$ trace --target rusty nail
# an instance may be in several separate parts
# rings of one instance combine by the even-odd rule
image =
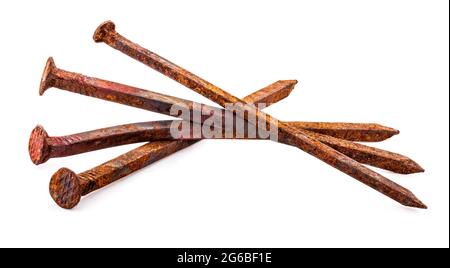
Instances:
[[[421,172],[425,172],[421,166],[411,159],[403,155],[361,144],[352,142],[347,140],[344,140],[313,132],[304,129],[305,133],[319,141],[329,146],[339,152],[363,164],[369,165],[401,174],[409,174]]]
[[[178,106],[190,109],[189,115],[181,114],[177,117],[190,121],[195,119],[197,123],[201,123],[211,116],[203,114],[199,121],[191,116],[194,114],[202,114],[202,109],[206,108],[214,113],[215,116],[224,116],[228,112],[224,109],[206,105],[175,97],[154,92],[117,83],[63,70],[56,67],[53,58],[50,57],[47,61],[41,80],[38,94],[43,95],[48,88],[53,87],[80,94],[101,99],[147,110],[167,115],[174,116],[171,112],[171,108]],[[268,86],[279,91],[291,92],[297,82],[296,80],[280,80]],[[284,93],[279,96],[274,95],[272,98],[282,97],[289,93]]]
[[[82,196],[99,189],[119,179],[156,161],[172,154],[195,143],[197,141],[163,141],[159,142],[150,142],[101,165],[77,175],[69,169],[63,168],[59,170],[52,176],[49,187],[51,196],[58,205],[63,208],[70,209],[76,206],[79,202]],[[265,102],[272,104],[288,96],[293,88],[275,86],[272,84],[246,97],[247,99],[251,99],[254,103]],[[129,130],[131,128],[127,127],[125,129]]]
[[[70,209],[76,206],[82,197],[115,181],[125,176],[186,147],[197,141],[164,141],[148,143],[137,148],[87,171],[77,174],[67,168],[61,168],[53,175],[50,181],[49,188],[50,194],[54,201],[62,208]]]
[[[205,107],[219,114],[218,109],[213,107],[170,96],[157,93],[101,79],[85,76],[81,74],[70,72],[57,68],[52,57],[47,60],[41,80],[39,91],[41,96],[49,87],[55,87],[76,93],[98,98],[169,115],[170,107],[181,104],[187,107]],[[355,141],[380,141],[398,133],[398,131],[394,129],[375,124],[347,123],[307,122],[288,122],[291,124],[303,129],[339,138]],[[256,104],[263,103],[267,105],[274,103],[274,100],[280,100],[288,96],[296,84],[297,80],[280,80],[256,92],[257,95],[252,95],[245,98],[247,102],[251,102]],[[136,100],[133,101],[129,96],[133,96]],[[120,96],[115,92],[121,92]],[[190,118],[182,118],[186,120],[190,120]],[[253,101],[258,99],[258,103]]]
[[[125,176],[152,163],[158,159],[160,159],[178,151],[195,142],[193,141],[186,141],[182,142],[172,141],[164,142],[151,142],[147,144],[122,155],[106,163],[77,175],[69,169],[65,168],[61,169],[53,175],[50,185],[50,194],[57,204],[61,207],[69,209],[77,205],[83,195],[85,195]],[[247,100],[257,103],[261,102],[270,104],[278,101],[288,95],[280,94],[279,89],[275,87],[269,86],[246,97]],[[104,129],[96,134],[101,135],[104,133],[113,133],[117,134],[121,133],[126,136],[130,134],[136,135],[140,140],[142,136],[147,136],[142,131],[149,123],[144,122],[133,126],[127,125],[120,130]],[[76,137],[69,137],[63,140],[70,142],[90,137],[98,137],[92,132],[88,135],[76,135]],[[42,128],[36,128],[36,131],[46,133]],[[159,156],[150,160],[155,153]],[[260,94],[263,90],[266,94]],[[287,92],[285,89],[280,91]]]
[[[39,125],[34,128],[30,136],[29,143],[29,154],[32,161],[36,165],[44,163],[51,158],[68,156],[115,146],[158,139],[158,130],[164,131],[168,129],[172,121],[160,121],[158,122],[148,122],[129,124],[64,136],[56,137],[49,137],[43,127]],[[76,86],[80,91],[87,86],[82,80],[87,78],[83,76],[63,71],[56,68],[53,58],[49,58],[45,67],[41,81],[40,95],[51,85],[55,84]],[[271,84],[261,89],[246,97],[251,98],[255,104],[262,103],[266,103],[270,105],[287,97],[292,91],[297,81],[280,81]],[[71,84],[69,78],[78,77]],[[172,99],[172,97],[164,96],[168,99]],[[172,104],[179,100],[172,100]],[[149,131],[154,129],[157,133]],[[137,131],[140,135],[135,135]],[[164,135],[159,134],[160,137]],[[149,134],[154,136],[148,136]]]
[[[115,30],[114,22],[108,21],[99,26],[94,34],[94,40],[97,42],[104,42],[110,46],[135,59],[215,102],[223,107],[230,103],[242,104],[241,110],[237,114],[245,114],[252,117],[265,119],[268,127],[278,128],[280,142],[297,147],[363,183],[398,202],[406,206],[421,208],[427,208],[412,192],[377,173],[365,167],[354,160],[342,154],[328,146],[308,136],[304,131],[296,129],[272,117],[231,94],[154,53],[134,43],[120,35]]]
[[[99,129],[81,133],[57,137],[49,137],[43,127],[38,125],[32,132],[30,139],[29,153],[33,163],[40,164],[51,158],[68,156],[111,147],[134,143],[149,141],[174,140],[171,129],[175,124],[173,120],[146,122],[128,124]],[[369,165],[402,174],[410,174],[424,171],[416,162],[405,156],[376,148],[339,139],[316,133],[305,130],[308,135],[361,163]],[[194,140],[199,139],[190,134],[180,137],[175,138],[179,140]],[[219,137],[208,137],[202,136],[202,139],[209,139],[213,138],[217,139],[226,138],[225,134]],[[246,132],[244,136],[240,138],[251,139]],[[229,135],[228,138],[238,139],[239,137]],[[191,122],[190,130],[194,129]]]
[[[352,123],[308,122],[287,122],[291,125],[303,129],[322,134],[350,141],[373,142],[377,142],[385,140],[395,135],[399,134],[399,131],[395,129],[378,124],[372,123]]]
[[[171,139],[169,131],[172,121],[161,121],[130,124],[59,137],[49,137],[41,126],[37,126],[30,137],[29,150],[32,161],[36,164],[42,163],[53,157],[61,157],[126,144],[154,140]],[[108,81],[90,77],[56,68],[53,59],[49,58],[44,71],[41,86],[41,94],[52,85],[74,92],[97,97],[103,99],[116,101],[127,104],[132,103],[133,106],[159,112],[162,110],[154,107],[168,107],[179,102],[189,105],[190,101],[165,95],[155,93]],[[359,162],[404,174],[424,171],[419,165],[407,157],[366,146],[347,142],[320,135],[314,135],[316,139],[353,158]],[[292,122],[287,123],[298,129],[312,129],[319,132],[328,130],[328,134],[337,136],[368,137],[376,138],[380,132],[385,133],[386,127],[376,127],[375,131],[371,132],[372,124]],[[286,97],[292,90],[296,82],[295,80],[287,80],[274,83],[244,98],[249,102],[256,103],[272,104]],[[142,101],[136,101],[127,95],[140,97]],[[198,104],[191,107],[205,106],[212,110],[214,107]],[[347,136],[345,129],[354,134]],[[154,105],[144,105],[153,101]]]
[[[167,130],[172,121],[156,121],[152,122],[137,123],[99,129],[70,135],[55,137],[50,137],[41,125],[36,126],[31,133],[29,141],[29,154],[33,163],[37,165],[44,163],[51,158],[68,156],[116,146],[153,140],[157,140],[159,135],[159,130]],[[141,136],[135,133],[143,134],[143,129],[148,130]],[[152,134],[154,137],[147,136]]]

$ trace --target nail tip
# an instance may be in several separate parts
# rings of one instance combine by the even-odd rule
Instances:
[[[408,203],[409,206],[421,209],[428,209],[427,205],[426,205],[419,199],[411,193],[412,196],[410,198],[409,205]]]
[[[400,130],[394,129],[393,130],[393,135],[399,135],[400,134]]]
[[[280,83],[285,85],[286,86],[293,87],[299,82],[296,80],[278,80],[277,83]]]
[[[293,90],[294,90],[296,85],[297,85],[298,81],[296,80],[282,80],[280,81],[284,83],[288,86],[285,88],[287,91],[287,95],[290,95]]]
[[[426,205],[423,203],[419,201],[421,203],[417,204],[416,208],[423,209],[428,209],[427,205]]]
[[[393,129],[390,129],[386,130],[386,131],[384,135],[385,136],[381,138],[377,141],[383,141],[391,138],[395,136],[400,134],[400,131],[398,130]]]
[[[415,173],[424,173],[425,171],[426,170],[419,165],[417,164],[416,163],[415,170],[414,169]]]
[[[408,164],[410,172],[411,173],[421,173],[425,172],[425,169],[419,165],[419,164],[412,160],[409,160],[409,164]]]
[[[293,86],[297,85],[298,84],[298,80],[292,79],[294,80],[288,80],[292,85]]]
[[[385,134],[385,138],[380,140],[380,141],[388,139],[392,137],[393,136],[400,134],[400,130],[395,129],[381,124],[375,123],[372,124],[377,128],[375,129],[377,129],[384,132]]]

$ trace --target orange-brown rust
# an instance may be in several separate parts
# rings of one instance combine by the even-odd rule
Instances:
[[[197,142],[196,140],[186,141],[170,141],[150,142],[126,153],[112,160],[77,175],[68,168],[63,168],[59,170],[52,176],[49,187],[51,197],[60,207],[70,209],[76,206],[80,201],[82,196],[86,195],[128,175],[135,171],[143,168],[158,160],[168,156]],[[94,131],[96,133],[75,134],[78,136],[74,139],[65,137],[63,140],[86,140],[94,138],[98,142],[98,136],[107,133],[115,133],[115,135],[123,135],[132,140],[141,139],[139,133],[144,129],[148,129],[149,123],[141,123],[118,128],[106,130]],[[295,84],[291,82],[285,83],[281,83],[277,82],[269,86],[271,94],[266,90],[265,100],[271,103],[275,103],[288,96]],[[42,127],[38,126],[33,132],[37,132],[39,137],[49,138],[45,131]],[[253,101],[258,102],[260,99],[256,96]],[[44,77],[47,77],[48,72],[44,72]],[[86,149],[88,147],[81,146],[80,148]],[[137,137],[130,137],[130,135],[137,135]],[[285,94],[280,92],[288,92]],[[119,140],[127,140],[125,138]]]
[[[37,165],[46,162],[50,157],[49,152],[49,148],[47,142],[47,140],[49,137],[47,133],[42,126],[38,125],[33,130],[30,135],[29,144],[28,148],[30,157],[33,163]]]
[[[57,68],[52,57],[50,57],[47,62],[41,81],[39,92],[41,96],[48,88],[54,87],[75,93],[84,95],[131,106],[171,116],[177,116],[171,112],[174,107],[184,108],[189,110],[188,114],[181,113],[177,117],[190,121],[195,120],[196,123],[201,123],[210,116],[202,113],[203,110],[213,111],[214,115],[224,117],[228,112],[226,110],[179,98],[150,91],[122,84],[87,76]],[[279,100],[287,96],[292,90],[296,84],[296,80],[280,80],[265,88],[274,89],[272,96],[264,96],[265,100],[271,102],[275,100]],[[202,118],[194,118],[193,114],[202,114]],[[225,122],[225,120],[220,121]]]
[[[256,118],[264,118],[269,126],[278,128],[280,142],[297,147],[374,189],[400,203],[406,206],[421,208],[427,208],[412,192],[377,173],[360,164],[356,161],[311,137],[304,131],[297,129],[266,114],[220,88],[150,51],[136,44],[125,38],[116,32],[114,23],[108,21],[99,26],[94,35],[95,42],[103,42],[159,72],[167,76],[224,107],[228,104],[242,104],[242,108],[237,114],[241,113],[246,115],[244,119],[249,117]]]
[[[288,124],[293,126],[299,128],[322,134],[350,141],[373,142],[377,142],[385,140],[395,135],[400,134],[398,130],[378,124],[372,123],[353,123],[309,122],[300,122],[287,122]]]
[[[48,59],[41,81],[40,94],[44,93],[48,88],[53,86],[73,92],[133,106],[144,109],[169,115],[170,107],[177,105],[181,105],[191,108],[190,114],[199,113],[201,108],[215,111],[215,115],[225,116],[225,110],[186,100],[108,81],[82,75],[57,68],[52,58]],[[94,131],[59,137],[46,137],[43,144],[39,143],[40,139],[36,140],[33,134],[30,139],[30,156],[36,155],[36,151],[42,153],[42,159],[37,160],[32,157],[34,164],[40,164],[54,157],[62,157],[125,144],[158,139],[158,130],[171,124],[167,122],[148,122],[136,124],[126,125],[119,128],[107,128]],[[297,82],[293,80],[282,80],[274,83],[245,98],[250,101],[269,105],[284,98],[290,93]],[[312,128],[318,132],[329,129],[328,134],[332,136],[339,136],[346,132],[343,123],[321,123],[291,122],[287,124],[298,127],[303,125]],[[354,134],[348,136],[369,138],[378,136],[377,131],[367,132],[372,126],[363,124],[348,124],[348,131]],[[152,129],[155,131],[147,132],[153,136],[141,136],[131,134],[142,125],[146,124],[146,129]],[[199,123],[203,122],[209,116],[204,116]],[[181,117],[187,120],[192,120],[192,117]],[[36,147],[41,145],[46,145],[41,149]],[[379,131],[385,131],[380,126]],[[358,129],[352,125],[358,125]],[[364,132],[359,135],[358,131]]]
[[[271,105],[279,100],[286,98],[291,93],[294,88],[294,85],[298,84],[297,80],[281,80],[289,84],[293,85],[293,86],[284,90],[276,90],[281,86],[278,85],[279,81],[257,91],[243,98],[247,103],[251,103],[255,105],[263,104],[266,107]]]
[[[168,107],[179,104],[191,107],[191,115],[196,107],[204,107],[210,110],[214,110],[216,115],[224,116],[225,110],[198,103],[193,103],[187,100],[144,90],[63,70],[57,68],[51,57],[45,66],[40,89],[41,94],[52,85],[69,91],[116,102],[127,104],[131,102],[132,106],[158,112],[171,110],[168,108],[162,109],[158,107]],[[40,164],[51,158],[67,156],[120,145],[147,141],[168,140],[173,139],[169,132],[173,121],[160,121],[129,124],[58,137],[46,137],[43,144],[32,135],[30,139],[30,157],[40,151],[45,157],[33,163]],[[310,135],[338,151],[362,163],[404,174],[424,171],[423,169],[413,161],[406,157],[370,147],[330,138],[323,135]],[[291,125],[299,130],[313,129],[319,133],[328,130],[327,133],[332,136],[361,137],[377,139],[379,132],[385,133],[387,128],[372,124],[338,123],[288,122],[286,124]],[[282,80],[274,83],[244,98],[251,103],[270,105],[288,96],[297,82],[296,80]],[[195,136],[184,136],[184,139],[196,139]],[[38,129],[45,132],[39,125],[35,130]],[[227,135],[228,138],[237,138],[232,135]],[[201,122],[209,117],[203,117]],[[248,138],[245,132],[243,138]],[[40,133],[38,130],[31,133]],[[183,118],[189,120],[190,116]],[[43,148],[37,148],[40,144]],[[224,138],[224,136],[215,138]]]
[[[76,206],[79,202],[82,196],[86,195],[115,181],[126,176],[131,173],[155,162],[196,142],[194,141],[168,141],[164,142],[156,142],[148,143],[87,171],[77,174],[67,168],[63,168],[57,171],[51,178],[49,188],[50,194],[54,201],[62,208],[70,209]]]
[[[81,133],[57,137],[53,137],[47,136],[42,143],[42,139],[35,139],[34,133],[41,131],[46,133],[42,126],[37,126],[30,137],[30,157],[33,159],[37,152],[41,152],[41,155],[46,155],[45,160],[56,157],[63,157],[116,146],[148,141],[179,140],[198,140],[200,136],[203,139],[260,139],[257,137],[252,137],[245,131],[242,136],[237,136],[236,133],[226,133],[223,128],[221,136],[205,136],[202,131],[198,135],[194,135],[192,131],[195,129],[193,122],[186,126],[190,131],[179,137],[174,137],[172,133],[173,128],[179,124],[173,120],[167,120],[165,121],[159,121],[135,123],[128,124],[99,129]],[[416,162],[405,156],[387,151],[364,145],[304,130],[308,135],[361,163],[403,174],[408,174],[424,171]],[[32,161],[37,164],[45,162],[42,160],[39,162]],[[203,126],[199,129],[204,129]]]
[[[128,144],[150,141],[155,140],[160,140],[170,129],[172,121],[168,120],[166,121],[161,121],[137,123],[99,129],[70,135],[53,137],[48,135],[42,126],[38,125],[32,132],[30,136],[29,147],[29,153],[32,160],[36,165],[44,163],[51,158],[64,157],[106,148]]]
[[[39,92],[41,96],[49,87],[55,87],[76,93],[111,101],[169,115],[171,107],[176,105],[186,107],[200,109],[204,107],[212,111],[216,114],[225,114],[224,110],[198,103],[193,102],[179,98],[157,93],[117,83],[63,70],[56,67],[53,58],[50,57],[47,61],[42,77]],[[319,133],[339,138],[355,141],[380,141],[398,133],[398,131],[394,129],[375,124],[347,123],[293,122],[288,122],[297,127]],[[245,97],[248,102],[252,103],[257,100],[256,104],[263,103],[267,106],[272,104],[288,96],[298,82],[295,80],[281,80],[271,84],[249,96]],[[190,120],[193,118],[182,118],[186,120]]]

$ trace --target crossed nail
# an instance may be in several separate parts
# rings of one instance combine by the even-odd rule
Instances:
[[[39,91],[41,95],[49,88],[53,87],[80,94],[172,116],[180,118],[175,120],[171,120],[135,123],[94,130],[76,134],[56,137],[49,136],[42,126],[37,126],[31,133],[29,144],[30,159],[36,164],[41,164],[52,158],[68,156],[111,147],[147,141],[148,143],[89,170],[78,174],[67,168],[62,168],[53,175],[50,182],[50,195],[60,207],[69,209],[75,207],[82,197],[156,161],[189,146],[202,139],[266,139],[297,147],[407,207],[427,208],[412,192],[366,167],[361,164],[365,164],[403,174],[415,173],[424,171],[416,162],[405,156],[354,142],[356,141],[371,142],[381,141],[399,133],[397,130],[377,124],[313,122],[287,122],[281,121],[261,111],[258,105],[268,106],[285,98],[290,94],[297,82],[296,80],[280,80],[244,98],[240,99],[152,52],[130,41],[115,31],[115,24],[108,21],[101,24],[94,33],[95,42],[103,42],[215,102],[225,108],[219,108],[109,81],[91,77],[57,68],[52,58],[47,61],[41,81]],[[238,129],[234,124],[227,124],[228,119],[233,123],[240,121],[245,122],[247,127]],[[181,125],[190,130],[178,136],[173,133]],[[210,121],[220,122],[213,127],[215,135],[206,134],[211,128]],[[276,130],[276,139],[263,134],[269,130]],[[188,112],[172,113],[175,106]]]

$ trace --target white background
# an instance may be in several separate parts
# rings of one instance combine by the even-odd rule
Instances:
[[[449,12],[448,1],[385,1],[166,1],[116,1],[64,3],[60,1],[2,1],[0,5],[2,106],[0,201],[0,247],[11,247],[331,247],[449,247]],[[244,96],[278,79],[298,79],[299,83],[289,98],[267,109],[275,117],[285,120],[375,122],[401,129],[401,134],[375,146],[404,154],[414,159],[426,169],[425,173],[406,176],[380,171],[384,175],[410,189],[430,207],[427,211],[405,208],[298,149],[266,141],[205,141],[165,159],[83,199],[75,209],[68,211],[57,207],[48,194],[48,183],[52,174],[62,166],[81,172],[136,147],[131,145],[65,158],[53,159],[40,166],[32,165],[27,150],[29,133],[37,123],[42,124],[50,135],[64,135],[124,123],[164,119],[169,117],[54,89],[39,98],[38,87],[42,70],[48,56],[54,56],[57,67],[211,104],[208,100],[104,44],[93,43],[92,35],[97,26],[107,18],[114,21],[120,33],[238,96]]]

